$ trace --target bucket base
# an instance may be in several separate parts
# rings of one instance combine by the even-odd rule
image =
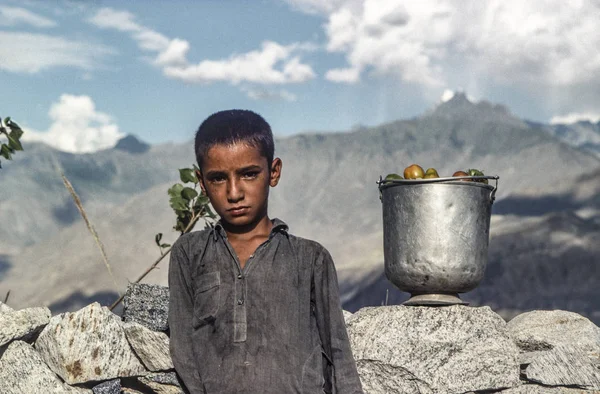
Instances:
[[[468,305],[468,302],[465,302],[460,299],[457,293],[453,294],[425,294],[411,295],[411,298],[403,303],[403,305],[412,306],[436,306],[459,305]]]

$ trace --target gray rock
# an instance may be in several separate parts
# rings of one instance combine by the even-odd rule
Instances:
[[[164,383],[160,381],[162,379],[155,379],[155,377],[147,376],[142,377],[138,377],[138,381],[152,390],[155,394],[183,394],[183,390],[181,388],[178,383],[173,385],[171,384]]]
[[[13,341],[7,348],[0,360],[0,393],[5,394],[44,393],[54,393],[58,394],[83,392],[79,389],[71,388],[63,384],[60,380],[48,367],[32,346],[22,341]]]
[[[550,386],[571,386],[591,389],[600,390],[600,355],[596,354],[591,354],[577,346],[570,347],[561,345],[557,345],[551,350],[539,352],[527,367],[525,371],[528,380]]]
[[[445,307],[423,307],[387,306],[364,308],[358,311],[347,324],[351,345],[365,392],[370,394],[381,393],[464,393],[472,391],[496,390],[520,385],[519,376],[518,349],[507,333],[506,324],[502,318],[487,307],[476,308],[456,305]]]
[[[505,394],[599,394],[600,392],[595,390],[592,391],[580,389],[563,387],[548,387],[531,384],[528,384],[501,391],[500,393]]]
[[[120,379],[116,379],[107,381],[93,387],[92,390],[93,394],[121,394],[121,386]]]
[[[168,287],[149,284],[129,284],[123,302],[123,321],[128,322],[136,322],[154,331],[164,331],[168,330],[168,313],[169,291]]]
[[[0,347],[14,340],[28,340],[33,337],[49,322],[51,315],[50,309],[43,307],[36,307],[15,311],[7,311],[0,314]]]
[[[512,319],[507,325],[510,334],[522,351],[529,351],[548,350],[560,345],[575,346],[583,350],[595,352],[600,351],[600,328],[595,325],[588,319],[576,313],[561,310],[547,311],[538,310],[521,314]]]
[[[127,338],[131,346],[146,368],[151,371],[164,371],[174,368],[169,349],[169,338],[165,333],[153,331],[137,323],[131,322],[122,324]]]
[[[101,307],[99,303],[94,303],[74,313],[66,313],[53,317],[37,339],[36,348],[48,366],[65,381],[69,384],[73,384],[114,379],[118,377],[122,377],[143,375],[147,372],[131,349],[121,326],[120,319],[105,307]]]
[[[148,374],[142,378],[148,379],[154,382],[169,385],[180,387],[180,384],[176,372],[163,372],[159,373]]]
[[[13,311],[13,309],[7,305],[0,301],[0,313],[4,313]]]

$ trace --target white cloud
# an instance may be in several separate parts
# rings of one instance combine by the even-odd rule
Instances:
[[[79,68],[89,70],[97,66],[98,58],[114,53],[112,49],[101,45],[69,40],[64,38],[41,34],[4,32],[0,31],[0,69],[12,72],[35,73],[49,68],[62,66]]]
[[[185,66],[187,62],[186,57],[188,51],[190,46],[186,40],[175,39],[170,41],[166,49],[160,53],[158,57],[156,58],[155,63],[162,66],[177,65]]]
[[[526,84],[531,86],[562,87],[578,84],[597,83],[600,72],[600,30],[597,22],[600,18],[600,2],[592,0],[581,0],[570,2],[559,0],[543,0],[532,2],[517,0],[464,1],[452,0],[430,0],[414,1],[392,0],[336,0],[335,7],[316,0],[285,0],[303,11],[321,13],[326,19],[327,47],[329,51],[344,53],[348,64],[329,73],[329,80],[341,82],[359,81],[348,71],[344,74],[341,70],[358,70],[360,76],[367,72],[398,76],[404,81],[438,89],[460,74],[464,86],[471,86],[469,79],[480,79],[484,84],[491,80],[505,84]]]
[[[52,104],[49,113],[52,123],[48,130],[44,132],[26,130],[22,138],[25,141],[36,141],[43,142],[60,150],[75,153],[93,152],[102,149],[113,147],[119,139],[125,136],[119,130],[118,126],[109,115],[96,110],[93,100],[88,96],[79,96],[63,94],[58,102]]]
[[[212,60],[203,60],[194,65],[186,58],[190,47],[189,41],[177,38],[171,39],[136,22],[134,15],[126,11],[121,11],[108,8],[102,8],[88,21],[98,27],[130,33],[141,49],[155,53],[155,57],[152,62],[162,68],[165,76],[191,83],[208,83],[217,81],[228,82],[235,85],[243,82],[261,84],[283,84],[304,82],[315,77],[313,69],[307,64],[301,62],[299,56],[301,52],[315,49],[311,45],[298,43],[285,46],[271,41],[263,42],[261,49],[233,55],[226,59]]]
[[[455,96],[455,92],[449,89],[445,89],[441,97],[441,101],[444,102],[446,102],[450,100]]]
[[[13,26],[21,24],[27,24],[39,28],[46,28],[55,27],[57,24],[53,20],[32,12],[24,8],[7,6],[0,6],[0,26]]]
[[[467,98],[467,100],[473,103],[477,102],[477,100],[472,96],[466,93],[464,90],[460,89],[456,91],[451,90],[449,89],[445,89],[442,94],[440,98],[441,103],[442,102],[446,102],[451,100],[458,93],[462,94],[463,95]]]
[[[101,28],[104,28],[127,32],[138,32],[144,29],[141,25],[134,21],[135,16],[129,12],[125,11],[120,11],[109,8],[102,8],[92,17],[88,21]]]
[[[88,21],[99,28],[115,30],[130,33],[141,49],[145,51],[156,52],[155,63],[162,66],[176,65],[185,62],[185,55],[190,45],[187,41],[175,38],[171,39],[159,33],[140,24],[135,21],[135,15],[127,11],[116,10],[111,8],[102,8],[95,13]]]
[[[344,69],[332,69],[327,71],[325,77],[329,80],[335,82],[354,83],[360,80],[360,70],[355,68],[346,68]]]
[[[279,101],[283,100],[290,102],[296,101],[297,96],[290,92],[284,89],[277,91],[261,89],[249,88],[241,89],[246,93],[248,97],[254,100]]]
[[[235,84],[246,82],[261,84],[281,84],[305,82],[315,77],[315,73],[309,65],[301,63],[298,57],[292,56],[298,48],[294,45],[283,46],[274,42],[268,41],[262,44],[261,50],[251,51],[243,54],[233,55],[229,58],[224,60],[206,60],[194,65],[167,67],[163,70],[166,76],[188,82],[199,83],[207,83],[217,81],[225,81]]]
[[[576,123],[580,121],[589,121],[593,123],[600,122],[600,113],[584,112],[573,112],[565,115],[561,115],[553,116],[550,120],[550,124],[571,124]]]

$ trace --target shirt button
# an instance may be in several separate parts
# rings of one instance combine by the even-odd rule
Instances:
[[[236,277],[239,279],[243,279],[243,278],[242,274],[240,274]]]
[[[238,299],[238,304],[241,305],[243,304],[244,300],[242,299]]]

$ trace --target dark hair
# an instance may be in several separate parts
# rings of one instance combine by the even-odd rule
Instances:
[[[261,153],[268,161],[269,169],[273,160],[274,152],[274,145],[273,136],[270,125],[260,115],[248,110],[233,109],[214,113],[204,120],[198,129],[195,136],[195,149],[196,159],[200,168],[202,167],[202,160],[212,146],[219,144],[228,145],[239,142],[245,142],[259,149]]]

